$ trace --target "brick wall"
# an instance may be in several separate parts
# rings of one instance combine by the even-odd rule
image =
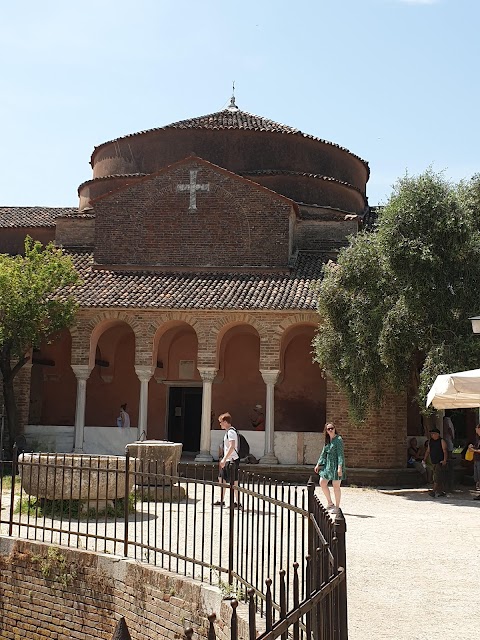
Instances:
[[[388,394],[381,408],[371,411],[363,424],[356,425],[351,422],[348,413],[348,403],[346,397],[336,386],[331,379],[327,377],[327,422],[333,422],[344,439],[345,443],[346,466],[354,468],[384,469],[395,468],[402,468],[406,466],[407,410],[407,401],[406,394]]]
[[[295,233],[295,248],[300,250],[319,251],[332,251],[332,249],[347,245],[347,236],[356,232],[358,225],[356,221],[331,221],[305,220],[300,220],[296,222]]]
[[[69,217],[57,218],[56,225],[56,233],[55,240],[57,245],[65,247],[80,247],[93,246],[95,234],[95,221],[94,217],[86,216],[83,217],[79,216],[75,218]]]
[[[227,602],[222,602],[219,590],[138,562],[79,550],[73,550],[34,542],[0,538],[0,638],[10,640],[51,638],[57,640],[110,640],[118,619],[124,617],[133,640],[150,640],[183,638],[184,628],[192,626],[199,638],[206,638],[208,627],[208,615],[214,612],[219,620],[215,624],[217,637],[221,640],[228,639],[231,608]],[[248,637],[243,608],[239,607],[239,631],[242,638]]]
[[[289,255],[289,224],[293,210],[290,202],[252,183],[197,159],[193,158],[171,167],[167,170],[94,201],[96,217],[95,258],[99,263],[164,266],[169,269],[180,267],[200,268],[205,267],[223,268],[260,266],[286,269]],[[197,170],[196,185],[208,185],[208,191],[200,189],[196,192],[196,210],[190,209],[190,194],[188,190],[178,191],[177,186],[190,184],[190,170]]]
[[[39,241],[43,244],[47,244],[55,239],[55,228],[53,227],[24,227],[2,228],[0,235],[0,253],[7,253],[12,255],[24,253],[24,245],[27,234],[34,239]]]

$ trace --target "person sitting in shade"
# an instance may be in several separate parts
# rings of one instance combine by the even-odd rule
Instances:
[[[426,466],[422,465],[423,459],[423,455],[421,451],[416,438],[412,437],[409,442],[409,445],[407,451],[407,466],[411,468],[415,468],[420,474],[426,478]]]
[[[130,428],[130,417],[128,413],[127,412],[127,404],[125,403],[121,405],[120,409],[120,413],[117,419],[117,426],[120,428]]]

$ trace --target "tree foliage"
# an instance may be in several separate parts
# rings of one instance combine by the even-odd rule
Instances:
[[[24,255],[12,256],[0,253],[0,371],[2,378],[7,421],[11,444],[17,434],[17,415],[13,384],[15,376],[29,359],[30,351],[72,323],[76,309],[72,287],[78,282],[78,275],[73,266],[71,259],[52,243],[45,246],[26,237]]]
[[[321,318],[315,341],[316,359],[344,391],[349,400],[352,417],[358,421],[364,419],[368,408],[379,404],[387,389],[400,390],[412,385],[420,406],[424,408],[428,390],[438,374],[480,367],[480,341],[472,333],[469,317],[480,314],[480,175],[454,186],[440,175],[429,170],[416,177],[406,176],[399,180],[373,231],[364,231],[351,238],[349,246],[340,251],[337,263],[329,262],[324,268],[324,276],[319,288],[318,310]]]

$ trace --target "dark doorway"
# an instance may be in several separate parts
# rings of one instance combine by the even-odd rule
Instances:
[[[202,387],[170,387],[169,404],[168,437],[170,441],[183,443],[183,452],[198,452],[200,448],[201,416],[202,410]]]

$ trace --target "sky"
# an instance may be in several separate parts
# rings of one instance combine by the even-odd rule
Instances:
[[[366,192],[371,206],[387,202],[395,182],[406,173],[414,176],[430,167],[456,182],[480,171],[479,82],[480,40],[480,0],[243,0],[237,3],[226,0],[49,0],[0,1],[0,206],[78,206],[77,186],[92,177],[89,161],[94,147],[113,138],[217,111],[228,105],[234,80],[236,101],[240,109],[283,123],[344,147],[369,162],[371,172]]]

